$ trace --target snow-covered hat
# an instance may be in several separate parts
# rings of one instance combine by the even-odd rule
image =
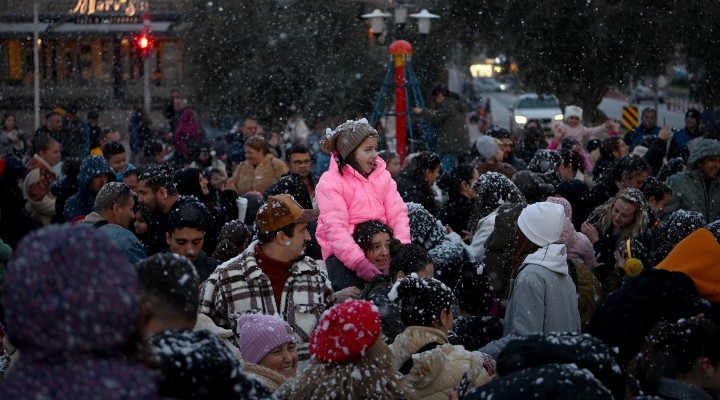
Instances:
[[[577,106],[573,105],[570,105],[565,108],[565,114],[564,116],[566,120],[571,117],[576,117],[581,120],[582,120],[583,113],[583,109]]]
[[[338,152],[343,159],[347,158],[363,141],[369,137],[379,137],[378,132],[368,123],[367,119],[364,118],[356,121],[349,120],[339,126],[333,131],[328,129],[321,143],[325,150],[331,152]]]
[[[556,242],[560,239],[564,223],[565,215],[563,206],[557,203],[545,202],[540,202],[530,205],[523,210],[520,215],[518,221],[518,226],[523,233],[530,241],[539,246],[543,247]]]
[[[371,302],[362,300],[349,300],[335,306],[323,314],[316,328],[309,339],[309,351],[312,355],[325,362],[347,362],[356,360],[362,357],[368,349],[372,347],[381,335],[381,322],[378,310]]]
[[[258,364],[271,352],[276,348],[286,343],[290,343],[296,341],[290,326],[287,322],[275,315],[253,314],[244,314],[239,317],[237,325],[237,331],[239,339],[240,350],[244,360],[251,363]]]

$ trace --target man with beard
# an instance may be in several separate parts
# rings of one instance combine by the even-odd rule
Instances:
[[[148,167],[138,178],[138,203],[151,212],[151,219],[148,223],[149,235],[148,234],[147,252],[149,256],[163,251],[169,248],[166,238],[168,220],[170,213],[176,209],[182,201],[191,200],[191,198],[179,195],[175,182],[173,180],[173,169],[169,166],[156,166]]]
[[[109,236],[119,249],[123,251],[130,263],[135,263],[145,258],[143,246],[138,239],[129,229],[130,223],[134,218],[135,194],[128,185],[120,182],[110,182],[103,186],[96,196],[94,206],[95,211],[86,216],[83,223],[88,224]]]
[[[308,222],[316,220],[319,213],[315,210],[303,209],[288,193],[269,197],[267,203],[260,208],[256,216],[257,240],[252,243],[240,255],[217,268],[203,284],[200,296],[200,313],[206,314],[219,326],[231,330],[237,334],[237,317],[245,313],[278,314],[293,327],[297,340],[299,360],[309,360],[308,341],[324,310],[335,304],[336,298],[326,273],[319,268],[315,260],[304,255],[305,247],[311,239],[307,229]]]

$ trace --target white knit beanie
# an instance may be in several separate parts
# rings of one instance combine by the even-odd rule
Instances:
[[[577,106],[573,105],[570,105],[565,108],[565,114],[564,116],[566,120],[570,117],[572,116],[576,117],[581,120],[582,120],[583,113],[583,109]]]
[[[527,206],[521,213],[518,220],[518,226],[523,233],[530,241],[539,246],[543,247],[556,242],[560,239],[562,233],[565,216],[564,209],[562,205],[556,203],[546,202],[540,202]]]

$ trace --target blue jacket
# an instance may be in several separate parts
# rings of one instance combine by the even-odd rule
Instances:
[[[642,124],[635,129],[629,132],[625,135],[624,140],[627,145],[632,148],[638,145],[640,145],[645,136],[657,136],[661,129],[658,127],[654,127],[647,130]]]
[[[108,182],[115,181],[115,174],[103,156],[92,155],[85,158],[80,167],[79,180],[79,189],[77,193],[69,198],[65,205],[63,215],[65,222],[71,222],[75,217],[89,214],[93,209],[95,197],[96,193],[90,193],[88,187],[90,183],[94,178],[103,174],[108,175]]]
[[[116,246],[120,250],[124,253],[130,263],[134,264],[146,257],[143,245],[135,235],[129,230],[120,226],[110,223],[96,212],[91,212],[82,223],[93,227],[107,235]]]
[[[678,157],[682,157],[683,159],[687,160],[689,155],[688,142],[693,139],[702,136],[702,132],[698,130],[691,132],[685,128],[674,133],[668,150],[667,159]]]

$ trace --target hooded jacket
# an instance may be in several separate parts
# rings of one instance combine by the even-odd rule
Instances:
[[[704,228],[700,228],[678,243],[663,261],[655,267],[659,269],[681,272],[687,275],[692,279],[699,294],[708,301],[715,302],[720,302],[720,274],[717,265],[717,261],[720,257],[720,245],[712,233]]]
[[[354,240],[352,235],[357,224],[370,220],[380,220],[391,227],[395,238],[404,243],[411,242],[407,207],[398,192],[396,184],[386,169],[386,163],[380,158],[376,158],[376,169],[366,178],[349,165],[343,166],[343,175],[339,174],[336,156],[331,157],[329,170],[322,175],[315,193],[320,212],[316,234],[316,238],[322,249],[322,255],[325,260],[333,254],[348,268],[354,270],[365,257],[364,253]]]
[[[659,321],[676,321],[681,318],[687,318],[702,313],[710,320],[718,322],[717,313],[709,303],[700,297],[692,280],[685,273],[668,271],[664,268],[655,268],[643,271],[640,275],[630,278],[619,288],[608,296],[597,308],[590,321],[587,332],[610,346],[618,349],[617,359],[622,366],[626,366],[629,361],[641,348],[646,336]],[[693,256],[703,253],[696,251]]]
[[[667,214],[679,209],[690,211],[696,211],[702,213],[707,223],[717,220],[720,216],[720,177],[715,177],[708,181],[703,172],[696,168],[697,163],[710,156],[720,156],[720,142],[716,140],[705,139],[698,144],[690,155],[687,164],[690,170],[685,172],[673,175],[666,182],[669,187],[673,189],[674,194],[671,201],[666,208]]]
[[[496,357],[507,343],[519,336],[524,336],[535,333],[566,332],[579,332],[581,325],[576,287],[568,271],[566,247],[562,244],[550,244],[527,256],[520,267],[517,277],[510,284],[510,290],[505,317],[504,337],[485,346],[480,350]]]
[[[70,222],[75,218],[79,216],[84,216],[92,212],[96,193],[90,193],[88,186],[93,179],[103,174],[108,175],[108,182],[115,181],[115,174],[105,158],[98,156],[88,156],[83,161],[80,167],[79,180],[79,189],[77,193],[69,198],[66,202],[63,215],[65,222]]]
[[[8,268],[4,296],[7,326],[14,328],[9,331],[9,338],[22,354],[0,385],[0,398],[5,399],[157,399],[155,376],[149,369],[128,360],[123,354],[123,349],[132,344],[137,334],[137,323],[139,312],[139,286],[137,273],[120,252],[108,250],[113,247],[111,240],[101,233],[88,227],[63,225],[50,227],[33,232],[21,242]]]
[[[516,278],[511,284],[511,291],[509,297],[505,321],[504,335],[513,334],[522,336],[534,333],[565,332],[579,332],[580,324],[577,295],[573,281],[568,272],[566,247],[561,244],[550,244],[529,255],[525,258]]]
[[[401,333],[390,347],[394,357],[393,366],[399,369],[411,356],[414,361],[409,373],[405,377],[405,383],[412,387],[419,399],[447,399],[453,387],[457,386],[465,372],[468,372],[469,388],[481,386],[489,381],[489,375],[483,366],[485,360],[479,353],[467,351],[463,347],[449,344],[447,336],[439,329],[420,326],[411,326]],[[417,352],[430,343],[436,343],[439,345],[429,351]]]
[[[450,287],[454,287],[459,274],[459,266],[471,259],[467,247],[460,236],[456,232],[449,233],[439,220],[435,219],[424,207],[416,203],[406,203],[408,210],[412,242],[425,248],[432,259],[435,267],[435,277]]]

